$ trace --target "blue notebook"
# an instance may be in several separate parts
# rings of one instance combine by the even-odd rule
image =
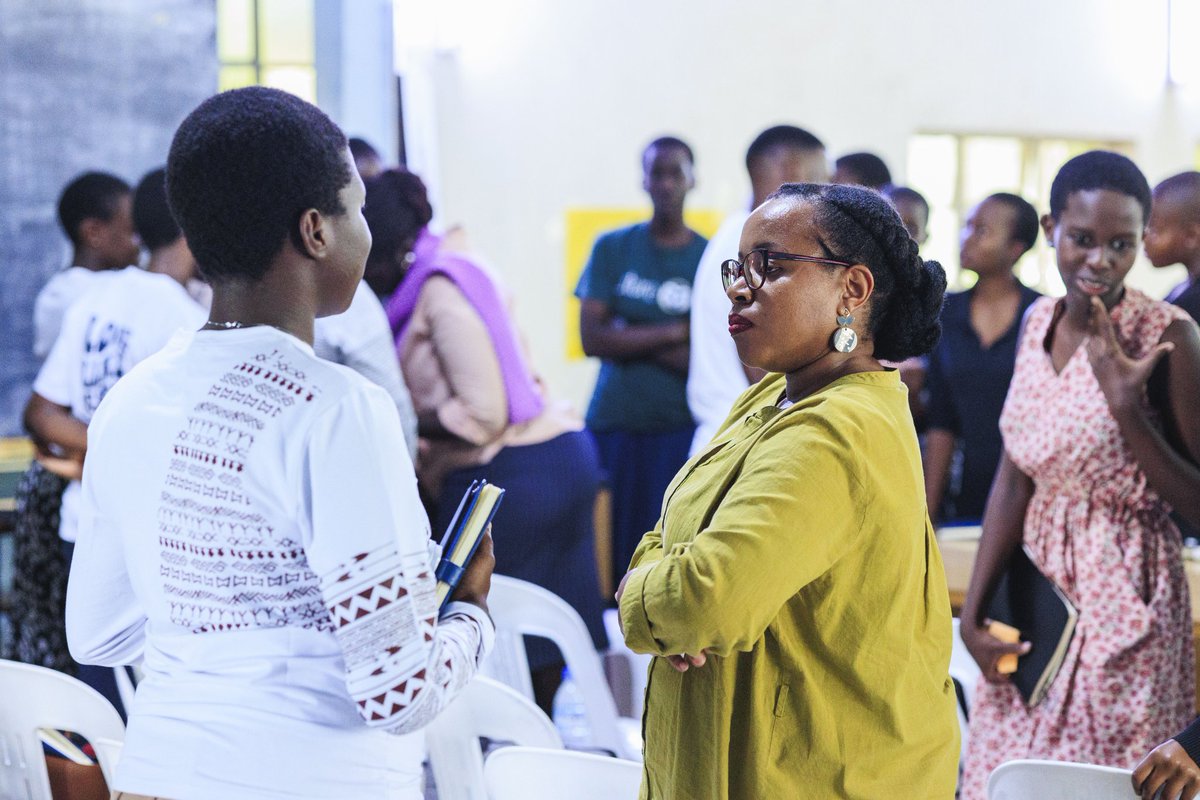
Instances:
[[[462,578],[466,568],[477,549],[483,533],[492,520],[503,498],[505,490],[484,480],[475,480],[463,497],[443,537],[442,544],[442,557],[435,570],[439,607],[444,608]]]

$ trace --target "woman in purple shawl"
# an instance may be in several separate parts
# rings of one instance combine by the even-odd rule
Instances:
[[[368,181],[365,214],[374,239],[364,278],[385,304],[405,381],[412,393],[420,437],[417,470],[436,536],[441,536],[471,480],[481,477],[508,490],[494,523],[496,572],[534,582],[564,598],[581,614],[598,649],[606,647],[593,544],[593,510],[600,477],[597,453],[579,418],[550,401],[528,362],[522,343],[494,281],[471,257],[453,251],[426,227],[433,215],[424,186],[415,174],[391,169]],[[549,643],[538,643],[529,650],[538,702],[548,710],[562,665],[561,657]]]

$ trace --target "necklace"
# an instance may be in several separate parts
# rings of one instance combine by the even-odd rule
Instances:
[[[296,336],[296,334],[280,326],[268,323],[246,323],[238,321],[214,321],[210,320],[205,322],[199,330],[224,330],[247,329],[266,326],[291,336]]]

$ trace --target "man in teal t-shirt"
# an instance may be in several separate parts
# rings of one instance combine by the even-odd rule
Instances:
[[[651,220],[604,234],[598,239],[575,292],[581,300],[581,339],[585,353],[603,360],[587,415],[587,425],[594,437],[612,490],[613,547],[613,581],[623,576],[639,540],[655,524],[667,485],[686,458],[694,428],[686,398],[691,288],[697,266],[707,241],[684,224],[683,211],[686,194],[694,186],[692,150],[682,140],[667,136],[653,141],[643,153],[643,186],[650,195],[654,209]]]

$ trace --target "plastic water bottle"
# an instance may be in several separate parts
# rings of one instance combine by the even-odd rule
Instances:
[[[562,674],[562,681],[555,695],[552,706],[553,721],[567,749],[587,749],[591,744],[591,734],[582,693],[578,685],[572,678],[568,669],[564,667]]]

